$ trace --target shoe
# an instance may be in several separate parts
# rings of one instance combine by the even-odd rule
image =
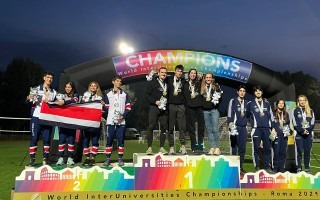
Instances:
[[[60,157],[57,162],[56,165],[59,166],[63,165],[64,163],[63,157]]]
[[[219,156],[221,153],[220,149],[218,148],[215,149],[213,154]]]
[[[183,146],[182,147],[181,145],[180,150],[179,152],[183,155],[186,155],[187,153],[186,148]]]
[[[305,169],[305,171],[307,174],[311,174],[310,169]]]
[[[91,159],[87,158],[86,159],[83,163],[82,165],[85,166],[89,166],[90,164],[90,160]]]
[[[301,173],[302,171],[301,167],[300,169],[299,167],[297,170],[297,173]]]
[[[162,146],[159,151],[160,154],[167,155],[168,153]]]
[[[118,165],[120,166],[124,166],[124,163],[122,158],[118,158]]]
[[[200,155],[201,153],[199,149],[198,149],[196,145],[195,148],[192,148],[192,153],[195,155]]]
[[[275,172],[270,168],[264,170],[266,171],[266,172],[270,174],[275,174]]]
[[[176,154],[174,148],[172,147],[170,147],[169,152],[170,155],[175,155]]]
[[[49,165],[49,161],[48,158],[43,158],[43,165]]]
[[[105,163],[104,161],[103,165],[108,167],[109,165],[110,167],[110,158],[106,158]]]
[[[91,158],[93,159],[90,159],[90,164],[88,165],[93,166],[95,165],[95,158]]]
[[[214,148],[210,148],[208,155],[209,154],[210,155],[214,155],[215,149]]]
[[[152,149],[153,148],[149,147],[146,152],[147,155],[153,155]]]
[[[259,167],[255,167],[256,172],[257,172],[261,169]]]
[[[35,158],[30,158],[30,162],[29,162],[28,166],[32,167],[35,166]]]
[[[67,161],[67,165],[74,165],[75,163],[71,157],[69,157]]]

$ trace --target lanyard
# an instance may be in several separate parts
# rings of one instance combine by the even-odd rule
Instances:
[[[241,116],[244,116],[244,99],[238,98],[238,100],[240,104],[240,108]]]
[[[195,84],[192,83],[192,81],[189,81],[189,89],[191,92],[191,97],[194,98],[195,96]]]
[[[166,96],[167,92],[167,87],[166,83],[165,83],[161,80],[159,78],[157,79],[160,85],[163,90],[163,95]]]
[[[264,106],[263,99],[261,102],[261,106],[257,99],[256,97],[255,101],[258,107],[260,114],[260,116],[264,116],[264,112],[263,111]]]
[[[176,76],[174,76],[173,87],[174,85],[174,94],[177,95],[178,93],[179,86],[181,85],[181,79],[179,79],[178,83],[177,80]]]
[[[207,101],[210,101],[211,97],[212,84],[211,86],[211,83],[209,87],[206,87],[206,92],[207,98],[206,96]]]
[[[283,128],[284,117],[283,116],[283,112],[281,112],[279,113],[278,114],[279,121],[280,125],[280,128]],[[281,115],[279,114],[281,113]]]

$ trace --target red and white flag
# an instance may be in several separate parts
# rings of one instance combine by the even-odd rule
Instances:
[[[45,103],[42,103],[39,119],[39,123],[45,125],[56,126],[64,128],[76,129],[99,128],[101,120],[102,114],[102,104],[99,102],[90,102],[92,103],[87,103],[73,104],[61,106],[52,106]]]

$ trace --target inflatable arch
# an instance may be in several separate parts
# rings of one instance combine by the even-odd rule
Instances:
[[[276,72],[249,61],[226,55],[206,51],[184,50],[179,49],[169,50],[153,50],[136,52],[132,54],[112,57],[105,57],[83,63],[66,69],[60,76],[59,89],[62,92],[65,82],[70,80],[74,81],[80,94],[86,91],[88,84],[92,81],[98,81],[102,89],[105,89],[112,86],[112,78],[117,74],[121,75],[124,79],[124,84],[128,84],[140,81],[146,81],[145,75],[152,70],[158,70],[159,67],[166,66],[169,72],[174,72],[175,65],[182,64],[185,68],[185,72],[188,72],[190,68],[194,68],[203,73],[212,72],[219,83],[229,87],[236,88],[241,84],[246,84],[249,93],[253,93],[251,89],[254,85],[261,85],[264,90],[264,97],[268,97],[271,102],[283,96],[288,101],[295,101],[295,88],[293,83],[288,83]]]

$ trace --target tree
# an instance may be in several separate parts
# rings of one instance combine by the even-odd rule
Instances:
[[[44,71],[44,69],[41,65],[36,63],[29,58],[14,58],[11,63],[9,63],[5,72],[3,76],[2,86],[3,102],[3,106],[1,110],[1,116],[12,117],[30,117],[30,106],[26,102],[26,97],[30,90],[30,86],[34,86],[42,83],[42,79]],[[11,122],[15,124],[5,124],[19,128],[21,121],[19,120],[15,120],[17,121]]]
[[[291,73],[287,71],[281,73],[283,77],[287,77],[285,78],[290,82],[294,82],[296,87],[296,95],[306,95],[309,101],[310,106],[313,110],[315,114],[317,120],[320,114],[320,82],[315,78],[307,74],[304,74],[304,72],[300,71],[293,73]]]

